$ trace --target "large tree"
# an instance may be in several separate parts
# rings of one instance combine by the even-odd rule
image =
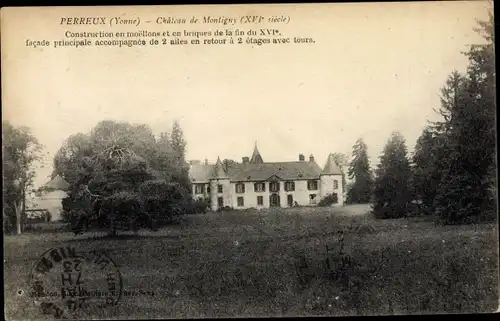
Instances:
[[[393,132],[385,147],[376,171],[376,178],[374,184],[374,196],[373,213],[378,218],[397,218],[407,216],[410,203],[412,199],[412,195],[409,182],[411,177],[410,164],[407,155],[407,149],[404,137],[399,132]]]
[[[134,229],[138,227],[137,222],[142,220],[146,214],[143,207],[143,203],[138,193],[138,188],[144,182],[156,179],[154,172],[150,169],[146,160],[129,149],[112,145],[92,156],[85,159],[85,169],[79,173],[79,179],[76,184],[72,186],[69,211],[73,211],[73,226],[78,232],[83,223],[106,229],[113,235],[120,229],[130,227]]]
[[[17,227],[17,234],[21,234],[22,230],[22,217],[25,213],[25,207],[26,195],[31,187],[35,176],[34,166],[36,161],[40,159],[40,154],[42,147],[36,138],[27,127],[15,127],[7,121],[2,121],[2,128],[3,152],[3,190],[4,204],[3,208],[4,222],[4,230],[10,231]]]
[[[54,168],[52,176],[59,174],[72,184],[76,178],[77,169],[81,166],[81,162],[85,157],[95,155],[112,146],[129,150],[142,157],[149,163],[156,157],[155,153],[156,149],[155,142],[155,138],[150,128],[145,125],[130,124],[125,122],[101,121],[87,134],[79,133],[72,135],[66,139],[54,157]]]
[[[77,178],[78,169],[81,165],[81,160],[85,157],[92,156],[92,147],[89,135],[79,133],[72,135],[65,140],[62,145],[56,153],[53,160],[53,171],[51,175],[53,179],[57,175],[61,175],[65,180],[71,184],[74,184]]]
[[[179,124],[176,120],[173,124],[172,129],[170,136],[171,140],[171,144],[173,155],[174,168],[178,169],[173,173],[175,180],[179,182],[184,188],[190,190],[190,182],[188,178],[189,167],[186,161],[186,142],[183,131]]]
[[[186,142],[185,142],[183,130],[182,130],[177,120],[173,124],[171,134],[171,141],[172,149],[176,158],[179,163],[184,164],[185,162],[186,146]]]
[[[179,213],[178,207],[186,201],[189,190],[183,187],[188,178],[172,146],[168,133],[163,133],[157,140],[148,126],[109,121],[101,121],[87,134],[79,134],[71,136],[60,149],[54,161],[55,171],[67,179],[71,186],[70,195],[62,203],[68,219],[72,221],[75,232],[79,232],[86,226],[90,225],[106,229],[112,234],[125,227],[136,228],[145,224],[151,225],[151,216],[171,217],[173,213]],[[180,205],[175,207],[165,205],[174,203]]]
[[[190,181],[188,177],[189,166],[186,161],[186,143],[182,129],[178,122],[174,122],[171,132],[161,132],[156,142],[155,156],[151,163],[153,167],[159,172],[159,175],[168,181],[176,181],[184,188],[191,191]]]
[[[157,170],[159,175],[164,179],[168,180],[172,180],[173,176],[172,169],[175,165],[173,158],[173,153],[172,144],[169,132],[162,132],[156,140],[155,145],[155,156],[150,163],[153,168]]]
[[[444,155],[445,138],[443,134],[435,131],[430,127],[426,127],[417,141],[412,159],[412,177],[411,182],[414,200],[420,204],[418,208],[422,214],[433,215],[434,211],[433,203],[438,191],[438,188],[444,168],[444,164],[441,160]]]
[[[347,193],[347,203],[369,203],[372,195],[373,180],[368,157],[367,146],[361,138],[358,139],[353,147],[352,160],[349,165],[348,173],[349,177],[353,182]]]
[[[443,144],[439,146],[444,155],[440,160],[444,167],[433,206],[438,217],[445,223],[461,223],[475,221],[481,218],[485,212],[495,207],[495,195],[491,195],[495,181],[496,171],[495,148],[495,97],[496,91],[494,61],[494,46],[493,17],[491,13],[489,21],[479,23],[480,27],[476,30],[484,37],[485,43],[471,46],[466,54],[469,59],[469,65],[465,74],[461,75],[455,72],[451,75],[443,92],[442,104],[439,112],[443,116],[443,120],[435,124],[436,131],[444,136]]]
[[[412,183],[414,198],[420,203],[419,210],[421,214],[435,214],[436,210],[435,205],[435,200],[439,192],[438,190],[445,174],[447,170],[451,165],[453,147],[450,138],[454,120],[452,120],[454,111],[459,108],[459,104],[463,99],[463,90],[465,83],[464,79],[456,70],[450,74],[440,93],[441,107],[436,110],[444,120],[432,123],[424,129],[416,144],[414,154],[412,160]]]

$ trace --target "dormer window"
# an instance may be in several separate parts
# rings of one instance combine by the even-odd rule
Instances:
[[[257,192],[264,192],[265,190],[265,183],[261,182],[263,183],[255,183],[254,186],[254,191]]]

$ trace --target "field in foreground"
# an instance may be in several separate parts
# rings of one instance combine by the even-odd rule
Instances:
[[[41,320],[42,316],[27,296],[31,269],[42,253],[53,246],[72,246],[84,251],[95,249],[105,250],[119,266],[125,291],[153,291],[154,295],[124,296],[113,311],[97,311],[89,317],[135,318],[336,315],[361,315],[488,312],[498,309],[498,233],[496,225],[436,226],[431,222],[416,219],[376,220],[362,213],[368,208],[359,207],[302,209],[214,213],[185,217],[180,224],[154,232],[146,231],[116,239],[106,239],[97,233],[89,233],[75,237],[72,233],[36,234],[4,237],[5,318],[12,320]],[[344,231],[343,242],[338,230]]]

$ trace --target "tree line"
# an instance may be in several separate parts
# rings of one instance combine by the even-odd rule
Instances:
[[[23,126],[17,127],[6,121],[2,121],[2,148],[3,170],[3,228],[4,232],[16,231],[20,235],[22,231],[22,223],[26,218],[25,210],[26,204],[26,196],[29,192],[34,180],[35,174],[33,164],[40,160],[40,155],[42,150],[42,146],[31,132],[29,128]]]
[[[167,224],[183,213],[198,211],[197,206],[201,206],[191,199],[191,185],[188,174],[189,168],[185,160],[186,150],[186,143],[183,132],[178,122],[174,122],[172,129],[155,136],[149,126],[142,124],[134,124],[106,120],[100,122],[88,133],[79,133],[69,136],[55,154],[51,179],[58,175],[69,183],[68,196],[62,200],[63,207],[62,216],[65,221],[70,222],[74,232],[79,233],[90,228],[107,229],[111,235],[120,230],[137,230],[143,227],[154,229],[163,224]],[[3,121],[3,150],[4,154],[3,189],[5,199],[4,212],[4,231],[12,231],[17,227],[17,234],[21,232],[26,194],[33,184],[35,162],[40,160],[41,146],[28,128],[15,126]]]
[[[467,223],[494,218],[496,214],[496,193],[495,122],[495,96],[496,92],[494,59],[494,30],[493,17],[491,13],[488,21],[480,21],[476,31],[485,38],[485,43],[471,45],[465,54],[468,58],[469,62],[466,72],[461,74],[455,70],[451,73],[441,91],[441,105],[436,111],[443,119],[433,122],[429,121],[426,127],[417,141],[413,155],[409,157],[404,137],[398,132],[392,133],[380,158],[380,162],[373,171],[370,167],[366,144],[360,138],[353,147],[352,160],[349,165],[348,176],[353,182],[348,189],[346,203],[372,203],[374,215],[379,218],[396,218],[411,215],[433,215],[439,221],[446,224]]]
[[[476,31],[484,37],[486,43],[471,45],[465,54],[470,62],[465,73],[452,72],[441,90],[441,105],[436,111],[442,119],[428,124],[417,141],[413,155],[409,157],[404,137],[399,132],[392,133],[385,146],[378,165],[374,170],[370,166],[366,144],[361,138],[354,143],[351,161],[341,153],[333,154],[342,171],[348,166],[346,174],[353,183],[347,184],[344,173],[342,184],[347,192],[347,203],[372,203],[374,215],[379,218],[396,218],[411,215],[432,215],[445,224],[466,223],[496,217],[495,98],[496,93],[493,16],[491,13],[488,21],[480,23]],[[121,229],[137,229],[145,226],[153,229],[160,223],[167,223],[180,214],[206,209],[206,203],[198,204],[192,200],[186,160],[186,142],[180,125],[175,121],[172,128],[156,137],[147,125],[102,120],[88,133],[78,133],[67,138],[54,157],[52,178],[60,174],[70,185],[68,197],[63,200],[63,217],[71,223],[76,234],[91,227],[106,228],[112,235]],[[33,165],[39,160],[42,146],[26,127],[16,127],[4,120],[2,124],[3,154],[3,190],[4,200],[3,215],[4,231],[16,230],[20,233],[24,214],[26,195],[33,184],[34,172]]]

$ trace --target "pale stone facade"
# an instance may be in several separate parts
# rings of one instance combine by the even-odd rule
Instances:
[[[218,158],[215,165],[201,162],[191,162],[189,173],[193,188],[192,193],[195,199],[201,198],[210,200],[212,211],[222,207],[231,207],[236,209],[303,206],[313,206],[326,196],[330,194],[336,194],[338,200],[333,206],[344,206],[344,192],[342,188],[342,173],[330,154],[322,170],[311,155],[307,162],[303,155],[299,155],[299,161],[289,162],[276,162],[268,163],[264,162],[256,146],[251,159],[244,157],[242,163],[234,164],[225,164]]]
[[[67,192],[60,190],[54,190],[56,191],[45,192],[41,195],[37,203],[40,208],[45,209],[49,211],[51,215],[51,221],[56,221],[61,220],[62,199],[67,196]]]
[[[61,177],[57,175],[49,182],[42,187],[40,191],[40,194],[35,201],[37,205],[37,209],[41,209],[50,211],[51,216],[51,221],[57,221],[61,219],[62,202],[63,198],[67,196],[67,189],[69,188],[69,184]]]

